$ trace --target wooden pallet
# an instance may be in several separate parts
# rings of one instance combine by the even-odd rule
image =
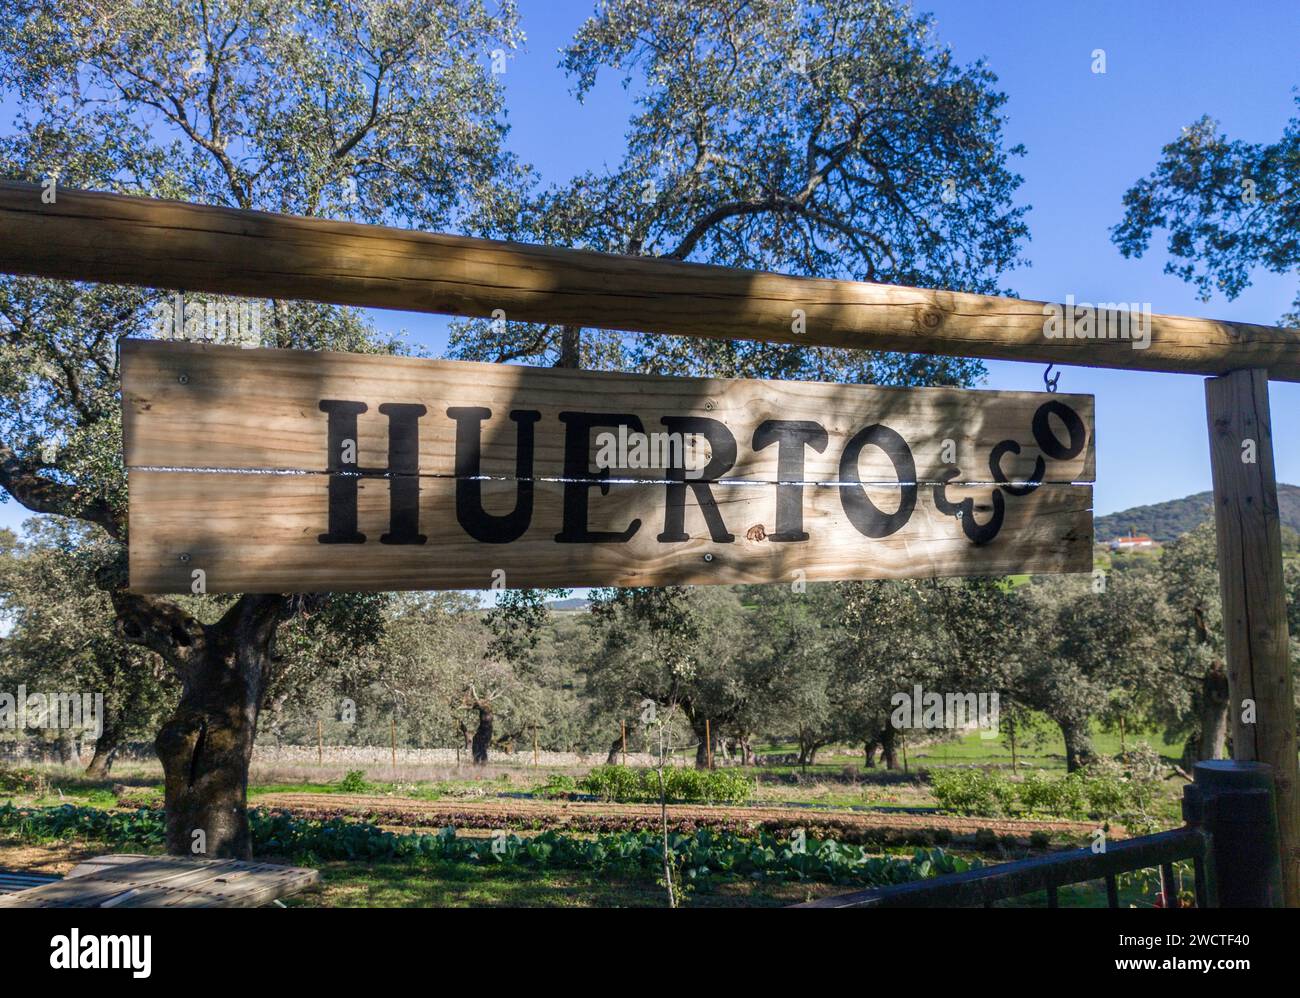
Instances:
[[[218,859],[118,854],[98,857],[76,866],[65,879],[0,896],[0,908],[45,907],[259,907],[317,884],[319,876],[316,870],[263,863]]]

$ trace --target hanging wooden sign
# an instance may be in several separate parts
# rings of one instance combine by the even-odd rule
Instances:
[[[645,376],[350,354],[270,350],[134,339],[122,344],[124,434],[130,493],[130,582],[134,592],[269,592],[772,582],[1091,571],[1092,564],[1093,401],[1091,396]]]

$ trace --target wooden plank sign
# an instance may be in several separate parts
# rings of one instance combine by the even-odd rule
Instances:
[[[644,376],[381,356],[257,349],[135,339],[122,344],[125,455],[129,472],[131,589],[138,592],[266,592],[771,582],[1091,571],[1092,564],[1093,400],[1090,396]]]

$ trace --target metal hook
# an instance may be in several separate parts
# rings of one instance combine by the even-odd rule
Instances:
[[[1048,393],[1056,393],[1058,383],[1062,373],[1058,371],[1055,377],[1049,379],[1049,376],[1055,364],[1049,363],[1043,375],[1043,379]]]

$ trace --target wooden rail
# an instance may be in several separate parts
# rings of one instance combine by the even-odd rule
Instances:
[[[1139,350],[1134,339],[1048,338],[1044,302],[857,282],[794,277],[658,259],[519,244],[76,190],[58,190],[55,204],[44,204],[39,185],[0,181],[0,272],[46,277],[483,317],[503,309],[506,319],[720,339],[743,339],[1141,370],[1218,374],[1241,368],[1265,368],[1274,380],[1300,381],[1300,329],[1152,314],[1148,347]]]
[[[1118,908],[1117,875],[1149,868],[1161,870],[1162,890],[1172,908],[1178,905],[1173,863],[1190,859],[1194,865],[1194,885],[1198,908],[1217,907],[1210,835],[1198,828],[1186,827],[1135,839],[1119,841],[1100,854],[1088,848],[1031,858],[926,880],[832,896],[792,906],[802,908],[901,907],[984,907],[1039,892],[1046,892],[1049,909],[1059,907],[1059,887],[1100,879],[1106,882],[1109,908]]]

